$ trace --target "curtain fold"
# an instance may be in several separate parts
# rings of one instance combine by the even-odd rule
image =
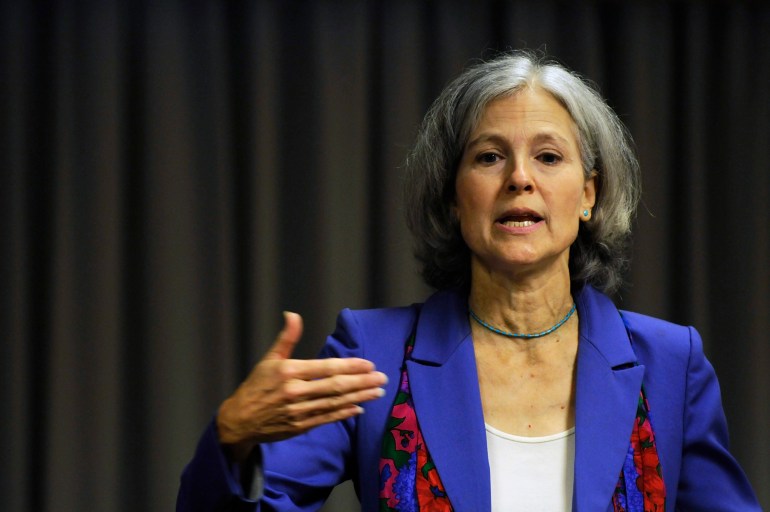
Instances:
[[[172,510],[179,474],[220,401],[241,381],[278,332],[284,308],[302,312],[307,327],[297,355],[310,358],[318,351],[340,308],[389,306],[421,301],[430,291],[421,283],[401,214],[401,167],[422,115],[444,84],[470,62],[510,48],[541,48],[596,83],[634,135],[642,166],[644,193],[636,227],[629,283],[617,299],[622,307],[698,327],[720,379],[734,452],[746,470],[765,508],[770,508],[770,406],[763,397],[770,388],[770,179],[770,6],[763,2],[464,1],[354,0],[222,2],[207,0],[34,2],[3,0],[0,4],[0,285],[0,402],[8,418],[0,424],[0,500],[10,511]],[[325,510],[351,510],[350,492],[336,494]]]

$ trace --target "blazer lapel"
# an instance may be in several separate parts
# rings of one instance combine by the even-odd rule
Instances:
[[[410,385],[419,423],[428,448],[454,509],[460,511],[491,510],[489,472],[484,422],[474,352],[467,316],[466,298],[458,293],[444,292],[433,296],[423,307],[419,318],[412,360],[407,362]]]
[[[407,366],[412,394],[422,432],[451,502],[458,512],[491,509],[489,472],[484,421],[465,296],[455,292],[440,292],[423,305],[417,327],[415,347]],[[610,509],[612,497],[628,448],[645,366],[638,365],[619,312],[608,298],[587,285],[576,296],[580,322],[577,375],[575,478],[572,509],[579,512],[591,512]]]
[[[573,495],[573,511],[590,512],[610,509],[612,497],[628,448],[645,366],[638,365],[620,314],[611,301],[605,296],[587,286],[578,295],[577,302],[580,319],[580,338],[578,352],[576,407],[576,432],[575,481]]]

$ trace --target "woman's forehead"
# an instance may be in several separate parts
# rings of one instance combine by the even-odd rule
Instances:
[[[551,94],[541,89],[526,88],[515,93],[494,99],[483,108],[475,125],[468,135],[466,146],[472,145],[484,137],[522,135],[525,131],[527,136],[541,140],[552,139],[560,139],[565,142],[578,144],[578,130],[573,118],[561,102]]]

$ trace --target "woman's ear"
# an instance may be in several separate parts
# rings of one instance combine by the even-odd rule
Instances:
[[[589,220],[592,215],[592,211],[596,203],[597,189],[597,172],[593,169],[584,184],[583,197],[581,205],[582,207],[582,211],[581,220]]]

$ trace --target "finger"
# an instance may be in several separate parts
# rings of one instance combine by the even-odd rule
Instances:
[[[284,392],[287,401],[292,402],[324,397],[341,397],[355,392],[377,390],[387,383],[387,378],[382,372],[370,372],[365,374],[351,375],[337,375],[327,378],[307,381],[301,380],[293,380],[285,385]]]
[[[302,335],[303,327],[302,317],[298,313],[283,311],[284,321],[284,327],[277,337],[276,341],[269,351],[265,358],[268,359],[288,359],[292,355],[294,348]]]
[[[297,421],[316,416],[323,415],[340,410],[347,409],[358,404],[380,398],[385,395],[385,391],[381,388],[375,387],[344,394],[342,395],[328,396],[294,403],[286,406],[285,410],[287,414],[292,420]]]
[[[349,405],[349,406],[325,412],[304,418],[292,421],[292,425],[297,433],[305,432],[313,428],[326,424],[344,420],[354,416],[360,415],[364,412],[363,408],[357,405]]]
[[[323,358],[325,359],[302,360],[291,360],[284,363],[282,370],[283,376],[287,379],[299,379],[308,380],[328,378],[337,375],[346,375],[367,374],[373,372],[375,368],[374,364],[370,361],[359,358]]]

